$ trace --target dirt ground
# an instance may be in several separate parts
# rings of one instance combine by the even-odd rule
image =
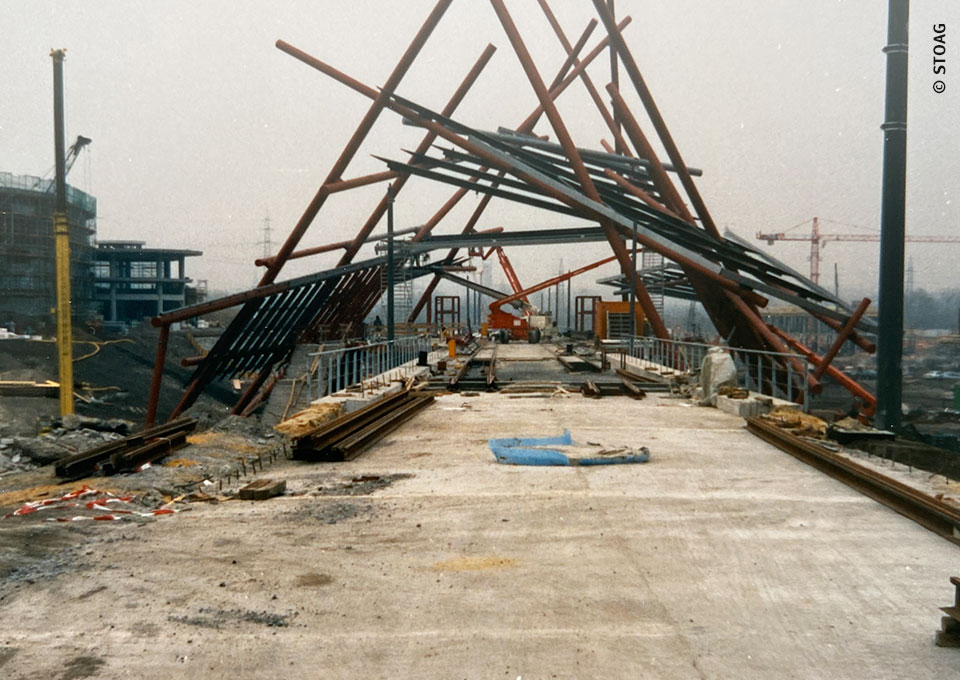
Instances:
[[[149,324],[134,328],[125,336],[113,338],[100,338],[78,331],[75,337],[74,356],[75,381],[87,385],[77,390],[88,400],[76,399],[75,406],[78,414],[102,418],[123,418],[139,423],[144,419],[155,357],[157,333]],[[14,339],[0,341],[0,380],[58,380],[55,342]],[[59,407],[56,398],[21,398],[0,396],[0,435],[24,435],[36,433],[38,425],[56,415]],[[188,331],[178,331],[171,334],[165,370],[166,375],[160,396],[159,409],[161,416],[170,413],[181,397],[183,386],[192,373],[192,369],[179,366],[180,359],[199,353],[188,338]],[[223,415],[235,397],[232,388],[223,384],[214,384],[202,395],[198,403],[203,407],[218,409]]]

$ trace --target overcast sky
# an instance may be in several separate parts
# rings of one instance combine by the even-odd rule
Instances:
[[[432,0],[140,1],[0,0],[2,91],[0,95],[0,171],[42,176],[53,164],[50,48],[65,48],[67,143],[80,133],[94,140],[74,167],[69,182],[98,197],[99,239],[140,239],[157,246],[203,249],[205,256],[188,262],[188,274],[219,290],[250,287],[259,276],[251,261],[262,254],[264,218],[269,214],[274,251],[306,206],[370,103],[366,99],[278,51],[273,43],[282,38],[373,86],[381,85],[434,4]],[[617,0],[617,15],[634,17],[626,37],[686,162],[705,171],[698,184],[716,222],[752,240],[757,231],[781,231],[819,215],[824,233],[877,233],[879,220],[887,2],[878,0]],[[908,195],[907,232],[911,235],[960,235],[960,50],[960,1],[915,0],[911,6]],[[397,92],[439,110],[488,41],[499,49],[456,116],[474,127],[516,126],[537,103],[489,2],[455,0]],[[352,237],[382,194],[383,184],[330,199],[301,245],[306,246]],[[841,296],[861,295],[876,287],[878,246],[872,243],[830,243],[823,252],[823,283],[833,288],[833,263],[839,261]],[[550,80],[565,56],[534,0],[507,1],[545,80]],[[422,135],[386,111],[345,177],[384,169],[370,154],[400,158]],[[932,290],[958,286],[955,264],[960,258],[960,244],[909,245],[917,286]],[[575,249],[516,250],[513,258],[521,279],[527,285],[565,268],[605,256],[605,245]],[[598,148],[607,131],[579,83],[557,102],[578,145]],[[453,189],[412,180],[397,202],[397,227],[423,223]],[[480,227],[524,228],[573,224],[569,218],[494,201]],[[594,14],[592,3],[554,0],[552,5],[572,42]],[[932,51],[934,23],[948,24],[946,93],[933,93]],[[804,272],[809,271],[809,242],[772,245],[772,253]],[[473,195],[438,226],[438,233],[458,233],[479,197]],[[280,278],[325,268],[336,259],[332,256],[291,262]],[[599,86],[609,79],[608,60],[601,57],[590,71]],[[621,87],[637,114],[643,110],[624,77]],[[536,132],[555,137],[544,118]]]

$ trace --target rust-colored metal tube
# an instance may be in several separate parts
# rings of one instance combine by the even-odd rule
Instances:
[[[653,148],[618,90],[608,85],[607,90],[610,95],[613,108],[617,112],[624,129],[634,146],[639,156],[650,163],[649,170],[651,178],[664,201],[687,222],[695,224],[694,219],[677,191]]]
[[[827,367],[825,371],[831,378],[865,403],[864,414],[869,417],[873,415],[876,407],[876,397],[851,378],[831,365]],[[794,338],[775,326],[770,325],[770,329],[780,337],[796,352],[805,355],[811,363],[818,364],[823,360],[818,355]]]
[[[860,320],[871,302],[869,298],[863,298],[859,304],[838,333],[834,342],[818,363],[813,372],[813,376],[818,379],[822,376],[826,368],[829,366],[853,331],[856,325]]]
[[[641,189],[630,182],[619,174],[608,168],[603,171],[607,176],[629,193],[643,201],[652,207],[678,219],[682,219],[679,215],[659,202]]]
[[[580,70],[579,76],[604,121],[614,138],[618,152],[630,156],[629,150],[622,136],[620,127],[608,109],[588,73],[584,70]],[[572,58],[576,61],[575,54],[565,34],[556,17],[545,0],[538,0],[538,3],[562,46],[568,54],[568,58]],[[616,63],[616,51],[611,48],[612,65]],[[617,73],[614,69],[612,73]]]
[[[850,335],[850,339],[865,351],[871,354],[876,353],[876,344],[864,337],[854,330]],[[843,327],[842,323],[834,319],[818,314],[814,312],[810,312],[813,317],[825,324],[839,333]]]
[[[151,322],[156,328],[179,322],[238,305],[254,299],[259,299],[287,289],[289,285],[288,281],[264,286],[203,303],[168,312],[158,317],[153,317]]]
[[[230,411],[230,415],[240,415],[248,404],[271,374],[271,368],[268,367],[261,370],[256,377],[241,395],[239,399]]]
[[[149,428],[155,424],[162,381],[170,333],[170,324],[160,326],[150,388],[148,397],[145,421],[145,427]]]
[[[707,232],[722,241],[722,236],[716,227],[677,147],[641,74],[636,62],[618,29],[614,18],[604,0],[593,0],[594,5],[611,39],[611,44],[617,51],[621,61],[636,90],[669,158],[673,164],[695,210]]]
[[[569,52],[567,60],[562,64],[550,88],[550,96],[555,99],[564,90],[560,86],[564,81],[568,70],[581,51],[593,29],[593,25],[589,23],[577,42]],[[429,302],[442,278],[435,275],[426,288],[407,319],[408,323],[414,322],[426,305],[429,323],[431,311]],[[492,198],[491,194],[484,194],[461,233],[466,234],[471,232]],[[541,116],[543,111],[542,106],[538,106],[515,130],[523,134],[530,134]],[[576,66],[581,71],[602,52],[602,47],[598,46]],[[458,249],[454,248],[449,251],[447,258],[452,259],[458,253]],[[629,17],[622,22],[622,28],[629,24]],[[505,174],[502,169],[499,173],[501,177]],[[574,81],[572,76],[568,83]]]
[[[386,102],[396,89],[429,37],[452,2],[452,0],[439,0],[377,95],[324,181],[324,184],[340,180],[348,164],[353,158],[382,111]],[[322,185],[276,255],[273,265],[268,267],[258,285],[262,286],[272,283],[318,213],[328,194],[322,191]]]
[[[443,109],[442,114],[448,117],[452,116],[492,57],[496,50],[492,44],[488,44],[455,91]],[[363,226],[351,246],[347,248],[338,264],[341,266],[350,262],[359,250],[363,242],[383,217],[387,209],[387,200],[385,195]],[[428,131],[416,149],[415,153],[427,153],[436,138],[436,132]],[[404,173],[394,181],[392,188],[395,199],[409,178],[409,174]]]
[[[551,87],[551,94],[553,99],[557,98],[603,51],[609,45],[609,37],[601,40],[555,87]],[[519,125],[518,130],[532,130],[536,123],[544,112],[543,107],[539,106]],[[618,30],[622,30],[632,22],[630,17],[627,17],[618,24]]]
[[[398,177],[399,173],[388,170],[383,172],[374,173],[347,180],[342,180],[328,183],[323,185],[323,189],[327,194],[331,194],[394,179]]]

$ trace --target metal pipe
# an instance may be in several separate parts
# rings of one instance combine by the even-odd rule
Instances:
[[[558,72],[550,89],[550,96],[554,98],[558,97],[565,87],[564,83],[572,82],[573,77],[567,76],[568,80],[563,77],[565,73],[586,42],[592,29],[589,23]],[[407,322],[414,322],[426,304],[427,306],[427,322],[430,323],[431,310],[428,303],[442,278],[435,275],[412,310]],[[493,196],[489,194],[484,194],[462,231],[462,235],[470,233],[482,215]],[[543,112],[542,106],[538,106],[516,129],[520,134],[530,134]],[[602,52],[602,46],[606,43],[602,42],[576,66],[573,72],[580,72]],[[451,259],[456,256],[458,249],[454,248],[449,251],[447,258]],[[621,24],[621,29],[626,27],[630,21],[628,17]],[[503,176],[505,172],[501,170],[499,174]],[[454,195],[460,194],[459,190]]]
[[[387,312],[387,340],[392,342],[395,338],[395,327],[394,310],[395,295],[394,291],[395,277],[394,244],[393,232],[394,220],[394,197],[393,184],[387,186]]]
[[[902,395],[903,309],[905,217],[905,192],[907,145],[908,40],[909,0],[888,0],[888,43],[884,50],[887,56],[885,107],[885,121],[881,127],[884,133],[879,282],[879,323],[877,365],[877,417],[884,428],[898,430],[901,424]]]
[[[606,89],[611,98],[613,109],[617,113],[627,135],[633,144],[639,157],[646,159],[650,163],[649,170],[650,176],[662,199],[685,221],[691,224],[696,224],[693,217],[668,176],[664,166],[657,156],[655,151],[618,90],[609,85]],[[675,168],[676,173],[680,171]]]
[[[585,70],[581,70],[579,76],[604,121],[614,138],[617,152],[626,155],[631,155],[622,137],[619,125],[615,118],[611,115],[593,82]],[[554,14],[545,0],[538,0],[538,3],[568,56],[574,56],[574,51]],[[611,60],[611,72],[616,83],[616,51],[610,48]]]
[[[741,317],[748,321],[753,329],[777,352],[784,354],[790,354],[775,332],[759,317],[747,303],[733,293],[726,291],[727,298],[731,301],[740,313]],[[804,378],[814,393],[818,393],[823,389],[820,381],[805,373],[801,364],[795,359],[787,358],[787,361],[793,364],[794,370]]]
[[[862,410],[865,415],[870,416],[875,412],[877,401],[876,397],[870,393],[861,385],[833,366],[828,366],[825,371],[829,377],[856,396],[864,401],[865,405]],[[770,330],[781,338],[797,352],[806,356],[808,360],[815,365],[823,360],[811,350],[794,338],[775,326],[769,325]]]

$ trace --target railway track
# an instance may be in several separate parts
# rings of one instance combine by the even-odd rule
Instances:
[[[960,545],[960,510],[930,495],[793,434],[759,418],[747,418],[747,429],[783,451],[829,475],[918,523],[956,545]]]
[[[374,443],[404,423],[433,402],[435,396],[408,389],[378,400],[308,431],[291,441],[293,459],[319,461],[340,461],[353,459]]]

